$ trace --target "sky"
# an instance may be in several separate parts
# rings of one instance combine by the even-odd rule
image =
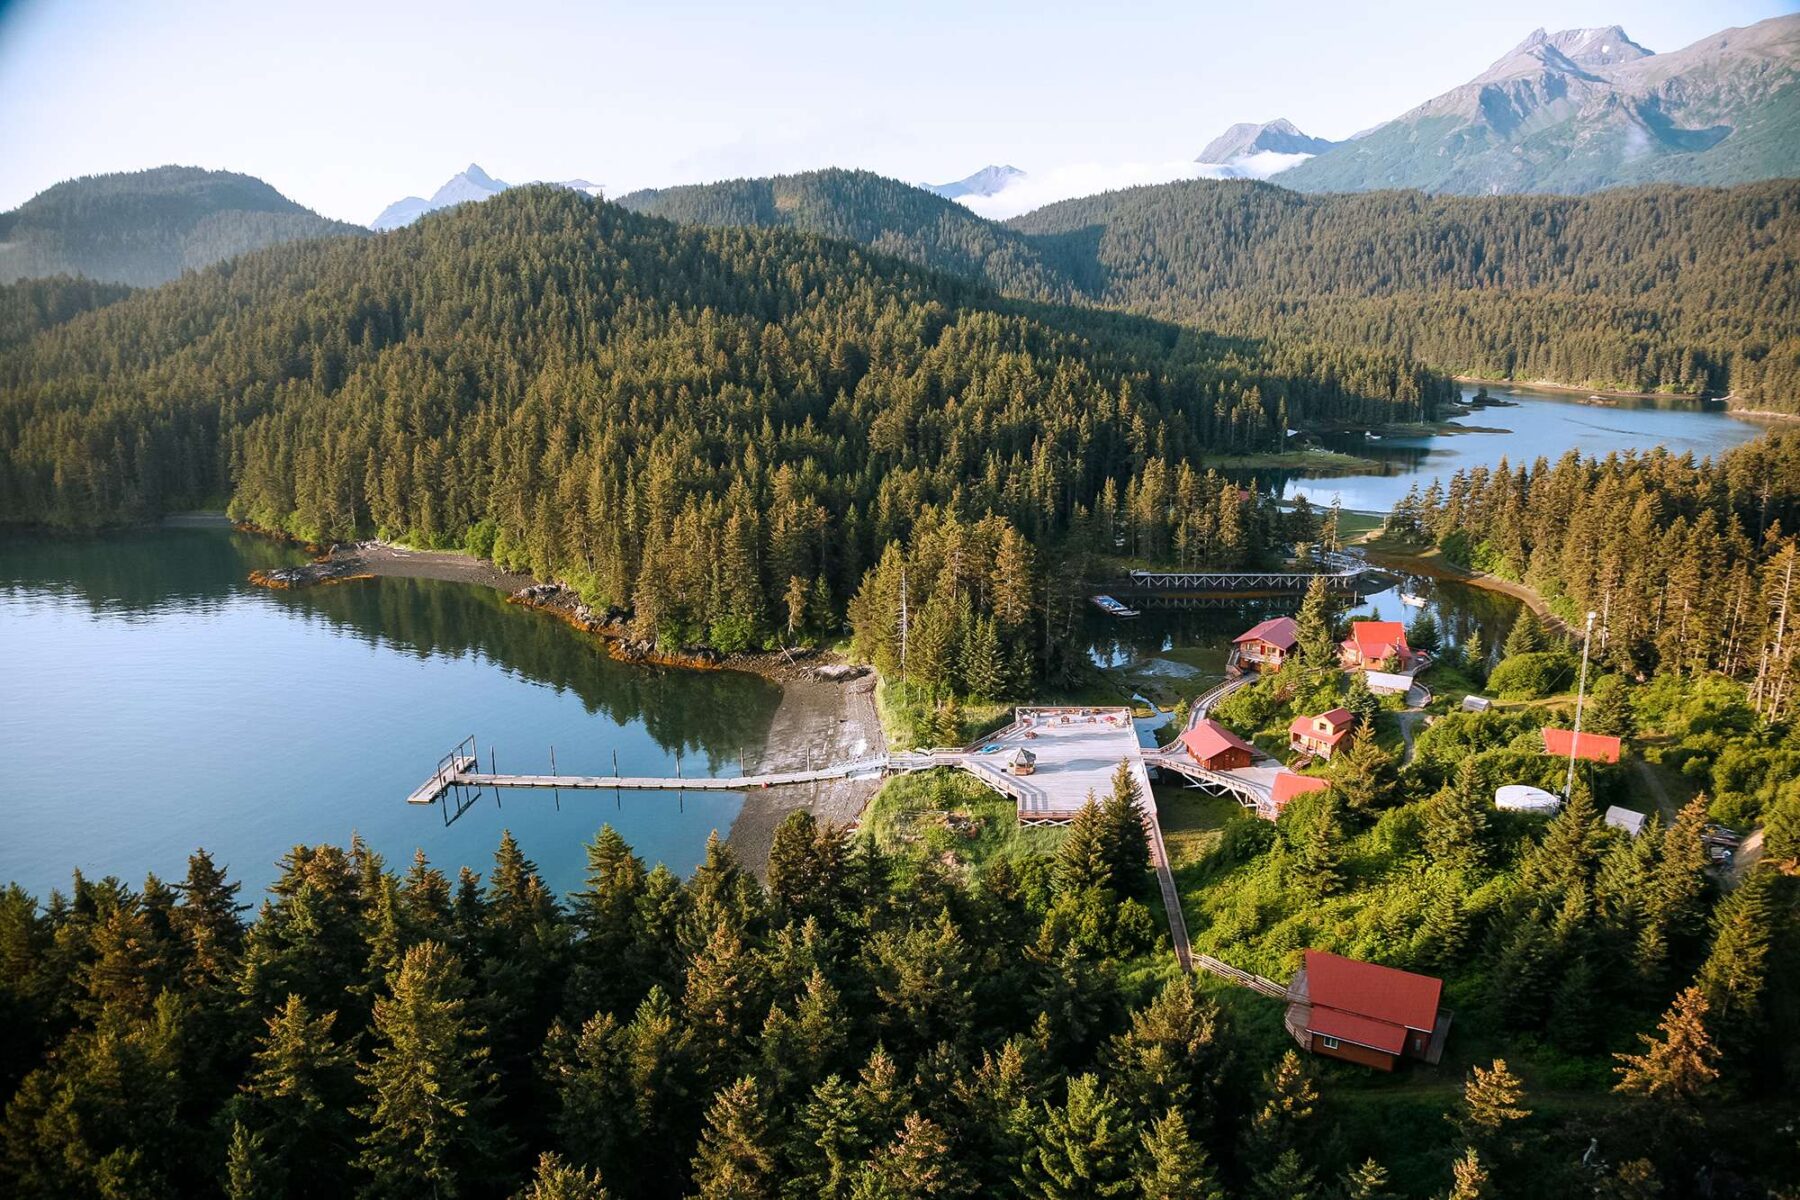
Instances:
[[[176,163],[249,172],[324,215],[365,224],[393,199],[429,193],[472,161],[508,182],[585,177],[608,192],[835,166],[861,167],[911,181],[946,182],[993,162],[1026,169],[1040,193],[1076,194],[1175,177],[1229,123],[1287,117],[1314,136],[1344,138],[1473,77],[1534,29],[1616,24],[1653,51],[1675,50],[1719,29],[1796,11],[1800,0],[1511,0],[1503,5],[1437,0],[1065,4],[1055,0],[688,2],[546,4],[533,0],[359,0],[0,0],[0,211],[67,177]]]

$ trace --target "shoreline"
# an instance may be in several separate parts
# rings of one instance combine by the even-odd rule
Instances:
[[[1573,385],[1545,380],[1533,380],[1491,379],[1472,376],[1452,375],[1452,380],[1457,383],[1482,387],[1518,389],[1580,395],[1591,395],[1609,399],[1640,399],[1685,401],[1701,404],[1724,398],[1708,397],[1701,393],[1657,392],[1633,391]]]
[[[1579,631],[1551,609],[1542,595],[1526,585],[1449,563],[1435,547],[1425,553],[1372,548],[1374,543],[1363,543],[1367,550],[1368,561],[1376,566],[1463,584],[1506,595],[1523,603],[1549,629],[1579,638]]]
[[[487,587],[507,593],[507,601],[555,619],[596,641],[596,651],[631,665],[684,670],[729,670],[764,677],[781,687],[781,701],[749,766],[750,773],[775,772],[882,753],[886,746],[874,700],[875,674],[827,652],[717,654],[713,652],[661,652],[635,641],[613,614],[596,614],[563,584],[543,582],[460,551],[425,551],[372,541],[324,548],[310,564],[259,574],[258,585],[280,589],[328,585],[372,578],[410,578]],[[743,866],[763,876],[776,828],[792,811],[810,811],[821,824],[854,826],[882,779],[850,779],[746,792],[725,841]],[[305,545],[283,534],[240,524],[232,527],[244,532]]]

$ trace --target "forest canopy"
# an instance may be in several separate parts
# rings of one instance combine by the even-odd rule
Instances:
[[[678,220],[711,224],[785,225],[861,241],[929,265],[979,276],[1007,293],[1050,300],[1083,302],[1170,319],[1235,336],[1320,342],[1397,352],[1453,374],[1611,388],[1733,394],[1747,407],[1800,410],[1800,293],[1795,247],[1800,245],[1800,183],[1777,181],[1720,189],[1661,186],[1613,190],[1586,196],[1434,196],[1416,192],[1304,195],[1269,184],[1240,181],[1189,181],[1123,190],[1054,204],[999,225],[905,184],[862,172],[832,171],[632,194],[623,203]]]
[[[245,521],[320,542],[372,534],[430,546],[460,546],[577,587],[591,604],[633,609],[645,636],[738,649],[772,634],[797,581],[833,619],[888,544],[904,537],[927,505],[1006,521],[1036,544],[1057,540],[1105,495],[1163,494],[1200,453],[1280,447],[1290,420],[1422,420],[1450,394],[1448,382],[1394,356],[1215,338],[1139,318],[1006,301],[977,285],[838,242],[781,231],[684,229],[565,191],[523,188],[378,238],[298,243],[250,255],[56,326],[0,358],[0,517],[77,528],[223,502]]]

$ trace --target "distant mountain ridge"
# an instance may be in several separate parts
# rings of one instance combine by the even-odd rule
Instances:
[[[247,251],[299,239],[366,234],[360,227],[324,218],[291,200],[265,182],[245,174],[166,165],[145,171],[88,176],[53,185],[11,212],[0,215],[0,283],[69,274],[103,282],[150,287]]]
[[[970,195],[985,197],[994,196],[1016,182],[1026,177],[1026,172],[1009,165],[989,165],[960,180],[942,184],[921,184],[923,189],[945,198],[954,200]]]
[[[1318,154],[1336,144],[1328,139],[1313,137],[1304,133],[1285,117],[1263,123],[1244,122],[1233,125],[1205,146],[1195,160],[1202,163],[1223,164],[1259,153],[1298,154]]]
[[[1352,140],[1334,146],[1280,175],[1282,185],[1309,191],[1353,191],[1398,187],[1440,192],[1484,193],[1540,191],[1581,193],[1613,185],[1661,181],[1719,185],[1800,174],[1800,13],[1721,32],[1678,51],[1657,55],[1634,41],[1617,25],[1549,33],[1539,28],[1473,79]]]
[[[387,205],[368,227],[378,232],[404,227],[427,213],[463,203],[484,201],[515,185],[492,177],[477,164],[471,163],[467,168],[450,178],[428,198],[409,196]],[[554,181],[555,185],[597,196],[601,194],[601,186],[578,178],[564,181]]]

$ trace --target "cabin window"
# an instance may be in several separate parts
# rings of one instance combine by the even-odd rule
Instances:
[[[1338,1039],[1334,1037],[1321,1035],[1321,1047],[1325,1049],[1332,1050],[1338,1049],[1340,1044]]]

